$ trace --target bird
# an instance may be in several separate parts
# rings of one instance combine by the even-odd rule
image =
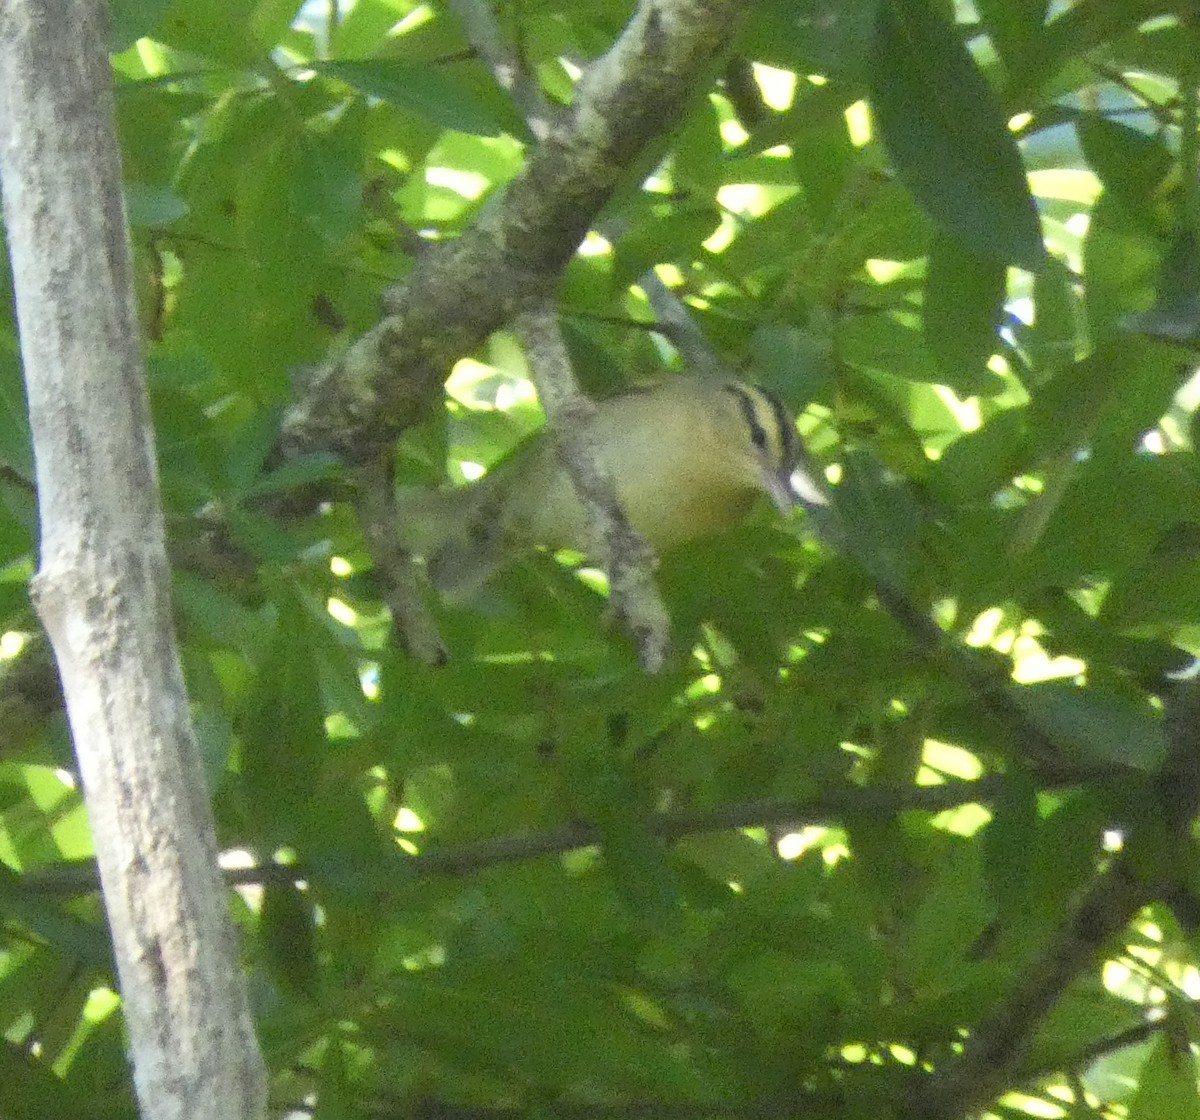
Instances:
[[[594,443],[614,482],[618,501],[630,522],[660,556],[740,523],[763,493],[782,514],[796,505],[824,505],[823,489],[806,469],[804,453],[794,421],[778,398],[766,390],[734,379],[679,375],[596,402]],[[476,483],[399,503],[404,546],[423,557],[433,585],[454,600],[468,598],[510,557],[537,548],[588,553],[591,538],[586,515],[553,441],[539,432]]]

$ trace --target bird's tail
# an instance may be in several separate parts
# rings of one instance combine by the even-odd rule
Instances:
[[[499,510],[489,487],[482,481],[469,486],[438,490],[403,489],[397,493],[396,501],[401,545],[409,552],[423,559],[432,584],[447,599],[460,602],[471,598],[500,565],[502,557],[502,537]]]

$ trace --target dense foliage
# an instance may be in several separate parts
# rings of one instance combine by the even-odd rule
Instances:
[[[113,4],[113,64],[152,407],[171,533],[179,636],[233,898],[275,1105],[329,1120],[361,1116],[959,1117],[987,1107],[1000,1115],[1200,1118],[1195,1065],[1199,884],[1189,820],[1198,796],[1196,716],[1173,716],[1174,679],[1200,651],[1200,477],[1195,452],[1200,31],[1188,6],[1153,0],[815,0],[755,2],[681,121],[665,120],[563,273],[559,306],[577,377],[605,396],[680,366],[638,279],[655,267],[725,365],[783,397],[835,493],[829,516],[778,521],[763,507],[743,526],[664,559],[658,572],[676,640],[666,669],[651,676],[605,617],[603,583],[542,554],[516,561],[470,603],[433,605],[450,662],[427,667],[396,642],[339,457],[279,454],[279,425],[313,365],[344,349],[379,318],[381,294],[425,251],[484,220],[538,141],[485,62],[490,30],[552,106],[570,104],[580,69],[611,46],[633,9],[618,0],[510,0],[490,29],[468,3],[122,0]],[[132,1116],[120,1013],[61,706],[25,589],[36,562],[34,494],[10,299],[0,333],[0,619],[7,669],[0,691],[0,1117]],[[409,488],[474,478],[540,422],[515,336],[500,330],[450,373],[445,409],[397,440],[396,475]]]

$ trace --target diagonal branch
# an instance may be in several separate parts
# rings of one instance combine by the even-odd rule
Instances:
[[[990,1102],[1018,1075],[1032,1039],[1041,1022],[1075,978],[1095,963],[1097,954],[1121,935],[1143,906],[1174,893],[1178,871],[1138,859],[1136,832],[1123,853],[1096,880],[1073,908],[1050,947],[1029,965],[1014,987],[982,1022],[974,1026],[961,1054],[938,1069],[907,1103],[903,1115],[914,1120],[958,1120]],[[1187,840],[1200,789],[1200,681],[1182,681],[1168,699],[1165,721],[1168,739],[1168,758],[1159,782],[1159,796],[1166,822],[1184,844]]]
[[[743,15],[753,7],[744,0],[642,0],[616,44],[583,74],[570,113],[554,127],[504,193],[462,237],[423,256],[405,282],[387,295],[388,315],[340,356],[314,369],[283,422],[284,451],[332,450],[358,462],[371,456],[401,431],[428,413],[450,366],[500,326],[529,295],[557,276],[602,208],[633,171],[647,146],[680,117],[689,101],[713,76]]]
[[[1073,980],[1095,962],[1097,953],[1124,931],[1137,912],[1154,897],[1151,889],[1132,874],[1129,860],[1119,858],[1107,872],[1099,877],[1077,905],[1050,947],[1027,968],[1015,987],[982,1022],[974,1026],[962,1055],[936,1072],[913,1096],[902,1115],[913,1120],[960,1120],[995,1099],[1014,1079],[1036,1030]]]

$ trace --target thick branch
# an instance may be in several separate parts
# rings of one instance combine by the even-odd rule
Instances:
[[[358,461],[368,457],[429,411],[452,363],[475,347],[533,293],[554,279],[648,144],[682,115],[689,99],[709,81],[742,16],[751,6],[743,0],[643,0],[616,44],[584,73],[569,115],[551,131],[504,194],[466,234],[421,258],[404,284],[388,294],[389,315],[340,357],[314,370],[284,423],[284,445],[289,450],[328,449]]]

